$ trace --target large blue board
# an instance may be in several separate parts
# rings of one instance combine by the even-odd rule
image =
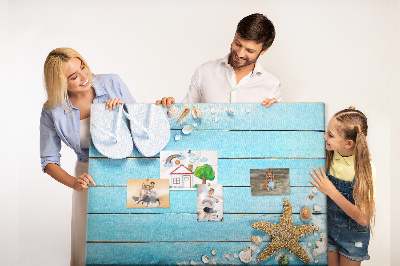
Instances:
[[[327,252],[313,256],[312,251],[321,244],[321,233],[326,235],[326,197],[321,192],[313,193],[309,173],[313,167],[325,166],[324,121],[324,103],[279,103],[266,108],[260,104],[193,104],[203,110],[203,118],[195,119],[191,115],[183,122],[177,122],[177,118],[169,118],[171,130],[171,138],[164,150],[218,150],[218,183],[223,184],[224,200],[224,220],[220,222],[197,222],[196,203],[197,191],[170,191],[170,208],[154,208],[130,209],[126,208],[127,189],[127,179],[158,179],[160,174],[160,154],[146,159],[135,149],[127,159],[113,160],[104,157],[90,144],[89,174],[95,179],[97,187],[89,187],[88,205],[86,257],[87,265],[176,264],[202,263],[201,259],[202,255],[208,255],[213,263],[234,265],[243,263],[238,257],[239,252],[250,246],[254,251],[251,263],[278,265],[277,258],[284,253],[290,258],[290,265],[305,265],[301,260],[284,249],[262,262],[256,262],[256,258],[270,242],[271,238],[263,232],[252,228],[252,224],[259,221],[279,223],[283,210],[283,199],[288,199],[293,207],[293,225],[317,224],[319,231],[300,238],[299,242],[311,259],[311,265],[327,265]],[[266,168],[289,168],[290,180],[290,194],[273,196],[251,196],[250,169],[264,169]],[[312,218],[306,221],[300,219],[300,211],[304,206],[314,210],[314,205],[320,205],[321,211],[313,212]],[[188,135],[182,134],[181,130],[184,125],[193,125],[197,127]],[[259,235],[264,241],[257,245],[250,241],[251,235]],[[177,134],[182,135],[179,141],[174,140]],[[184,104],[174,104],[179,108]],[[234,110],[232,115],[226,110]],[[216,251],[215,255],[210,254],[212,250]],[[168,108],[163,108],[166,114]]]

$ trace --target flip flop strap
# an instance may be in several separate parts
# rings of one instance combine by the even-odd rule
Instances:
[[[117,116],[117,121],[115,131],[114,133],[109,133],[111,132],[106,131],[100,127],[99,127],[94,123],[91,122],[91,126],[92,126],[102,133],[112,138],[113,138],[115,143],[118,141],[116,136],[117,136],[119,132],[121,127],[122,113],[123,109],[120,105]]]
[[[144,127],[131,115],[124,110],[123,111],[124,114],[135,126],[146,134],[146,138],[148,135],[148,130]]]

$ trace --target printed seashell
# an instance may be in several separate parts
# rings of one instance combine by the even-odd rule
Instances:
[[[317,205],[314,205],[314,211],[316,212],[320,212],[322,210],[321,206]]]
[[[226,258],[230,258],[231,254],[229,253],[227,254],[225,254],[224,257]]]
[[[170,118],[173,118],[177,116],[179,110],[178,109],[176,106],[173,106],[169,109],[168,109],[167,113]]]
[[[249,247],[248,246],[246,250],[242,250],[239,254],[239,257],[242,262],[248,263],[252,260],[252,256],[253,250]]]
[[[216,262],[214,261],[213,260],[212,265],[216,265]]]
[[[193,122],[193,127],[197,127],[197,123],[195,122]]]
[[[196,265],[197,263],[195,261],[191,260],[190,261],[190,265]]]
[[[216,251],[214,250],[212,250],[211,253],[212,255],[216,255]]]
[[[303,220],[307,220],[311,218],[312,214],[312,212],[310,208],[306,207],[305,207],[301,210],[300,214],[300,218]]]
[[[179,141],[181,137],[181,136],[182,135],[179,134],[175,135],[175,139],[174,137],[175,141]]]
[[[278,262],[280,264],[278,265],[285,266],[289,264],[289,258],[285,255],[287,254],[283,254],[280,258]]]
[[[192,115],[195,118],[201,118],[203,117],[203,113],[201,109],[199,107],[195,106],[193,106]]]
[[[182,129],[182,133],[186,135],[191,133],[193,129],[190,125],[185,125]]]
[[[210,263],[211,260],[210,259],[207,255],[203,255],[202,258],[202,262],[206,264]]]
[[[234,109],[232,108],[230,108],[226,110],[228,114],[232,114],[231,115],[235,113]]]
[[[314,195],[309,195],[310,200],[311,199],[314,198]]]
[[[315,195],[318,191],[319,190],[315,187],[314,188],[313,186],[312,191]]]
[[[239,257],[237,253],[235,253],[232,255],[236,258],[238,258]]]
[[[219,120],[218,116],[217,115],[214,119],[214,122],[218,122]]]
[[[251,241],[255,244],[260,244],[262,241],[261,237],[257,235],[253,235],[251,238]]]
[[[180,115],[178,119],[177,118],[177,122],[180,122],[187,118],[189,114],[191,109],[189,109],[191,108],[187,106],[183,106],[181,109]]]

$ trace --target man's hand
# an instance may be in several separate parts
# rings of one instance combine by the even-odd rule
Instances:
[[[162,104],[163,107],[170,107],[172,103],[175,103],[175,99],[172,97],[163,97],[162,100],[158,100],[156,101],[156,105]]]
[[[263,101],[261,104],[267,106],[265,107],[270,107],[272,103],[277,103],[278,101],[274,98],[272,99],[268,99]]]

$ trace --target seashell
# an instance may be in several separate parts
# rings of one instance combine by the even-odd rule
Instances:
[[[300,213],[300,218],[303,220],[307,220],[311,218],[312,214],[312,212],[310,208],[306,207],[302,208],[302,209]]]
[[[241,261],[247,263],[251,261],[252,260],[252,256],[253,250],[249,247],[248,246],[246,250],[242,250],[239,254],[239,257]]]
[[[193,127],[197,127],[197,123],[195,122],[193,122]]]
[[[177,116],[178,112],[178,108],[175,106],[173,106],[169,109],[168,109],[167,113],[170,118],[173,118]]]
[[[309,241],[307,244],[308,247],[311,247],[311,243]]]
[[[216,262],[214,261],[213,260],[212,265],[216,265]]]
[[[216,251],[214,250],[212,250],[211,253],[212,255],[216,255]]]
[[[258,248],[257,248],[253,251],[256,253],[260,253],[260,249]]]
[[[237,258],[239,257],[237,253],[233,253],[235,254],[233,255],[236,259]]]
[[[212,114],[215,114],[216,112],[216,108],[214,107],[213,106],[210,110]]]
[[[261,237],[257,235],[253,235],[251,238],[251,241],[255,244],[260,244],[262,241]]]
[[[317,263],[318,265],[318,260],[317,259],[314,261],[316,265]]]
[[[190,265],[196,265],[197,263],[195,261],[191,260],[190,261]]]
[[[287,254],[283,254],[280,258],[278,262],[280,264],[278,265],[285,266],[289,264],[289,258],[285,255]]]
[[[233,108],[230,108],[226,110],[228,114],[234,114],[235,112]]]
[[[231,254],[229,253],[227,254],[225,254],[224,257],[226,258],[230,258]]]
[[[181,110],[181,113],[178,119],[177,118],[177,122],[179,122],[185,119],[186,119],[189,114],[190,110],[191,110],[190,107],[186,106],[183,106]]]
[[[181,136],[182,135],[179,134],[175,135],[175,139],[174,137],[175,141],[179,141],[181,137]]]
[[[319,190],[315,187],[314,188],[313,186],[312,191],[315,195],[318,191]]]
[[[218,122],[219,119],[217,115],[214,119],[214,122]]]
[[[316,212],[320,212],[322,210],[321,206],[317,205],[314,205],[314,211]]]
[[[195,106],[193,106],[192,115],[195,118],[201,118],[203,117],[203,113],[201,109],[199,107]]]
[[[182,133],[186,135],[191,133],[193,129],[190,125],[185,125],[182,129]]]
[[[314,248],[312,252],[313,256],[317,256],[323,253],[327,250],[327,235],[325,233],[321,233],[320,236],[322,239],[321,241],[317,241],[315,242],[316,246],[316,248]]]
[[[250,109],[245,109],[245,112],[248,113],[250,112]]]
[[[309,195],[310,200],[311,199],[314,198],[314,195]]]
[[[202,258],[202,262],[206,264],[210,263],[211,260],[210,259],[207,255],[203,255]]]

